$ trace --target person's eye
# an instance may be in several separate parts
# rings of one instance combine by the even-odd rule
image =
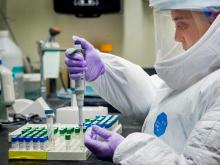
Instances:
[[[184,23],[180,23],[176,25],[176,29],[181,30],[186,30],[188,26],[186,26],[188,25]]]

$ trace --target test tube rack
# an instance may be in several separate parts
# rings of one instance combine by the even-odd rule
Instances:
[[[118,133],[122,133],[122,125],[119,123],[117,115],[109,115],[105,116],[97,116],[94,118],[86,119],[84,123],[83,132],[77,125],[73,124],[54,124],[54,128],[55,146],[49,146],[48,143],[47,128],[46,124],[27,124],[23,126],[9,134],[9,143],[11,143],[11,146],[8,151],[9,159],[23,159],[46,160],[87,160],[91,153],[84,145],[83,140],[83,133],[87,129],[93,125],[97,125],[99,126]],[[81,136],[79,136],[81,130]]]

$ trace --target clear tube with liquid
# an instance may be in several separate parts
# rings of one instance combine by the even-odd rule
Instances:
[[[48,143],[49,147],[55,148],[53,147],[55,147],[55,143],[54,130],[54,115],[53,110],[45,110],[46,118],[47,129],[48,135],[48,139],[49,145]]]

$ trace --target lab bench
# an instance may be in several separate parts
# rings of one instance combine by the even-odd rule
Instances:
[[[89,160],[81,161],[63,161],[58,160],[54,161],[34,160],[8,160],[8,151],[10,143],[9,145],[8,141],[8,134],[13,131],[22,126],[20,125],[21,126],[16,126],[4,127],[0,128],[0,164],[3,165],[8,165],[6,164],[15,165],[20,165],[20,164],[24,165],[28,165],[39,164],[37,165],[52,164],[54,165],[59,164],[63,164],[86,165],[108,165],[113,164],[113,163],[109,161],[105,161],[99,160],[92,154],[88,159]],[[119,120],[123,127],[122,130],[122,135],[125,137],[129,134],[133,132],[139,132],[141,129],[141,124],[137,122],[132,119],[123,117],[120,113],[117,113],[119,116]],[[112,114],[117,114],[115,113]]]

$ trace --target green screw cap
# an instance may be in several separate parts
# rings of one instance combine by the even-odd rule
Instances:
[[[86,120],[85,118],[85,123],[88,122],[90,122],[90,119],[88,117]]]
[[[91,123],[95,121],[96,119],[91,118],[90,121]]]
[[[83,133],[85,133],[87,129],[86,127],[83,127]]]
[[[75,133],[80,133],[80,128],[78,127],[75,128]]]
[[[74,127],[71,128],[72,133],[74,133]]]
[[[64,135],[66,132],[66,128],[61,128],[59,131],[60,135]]]
[[[58,133],[58,127],[55,127],[54,130],[54,134]]]
[[[70,134],[66,134],[65,136],[65,140],[70,140],[71,139],[71,135]]]
[[[27,131],[28,130],[24,129],[20,132],[23,134],[25,134]]]
[[[71,128],[67,128],[66,132],[67,134],[71,134],[72,133],[72,129]]]

